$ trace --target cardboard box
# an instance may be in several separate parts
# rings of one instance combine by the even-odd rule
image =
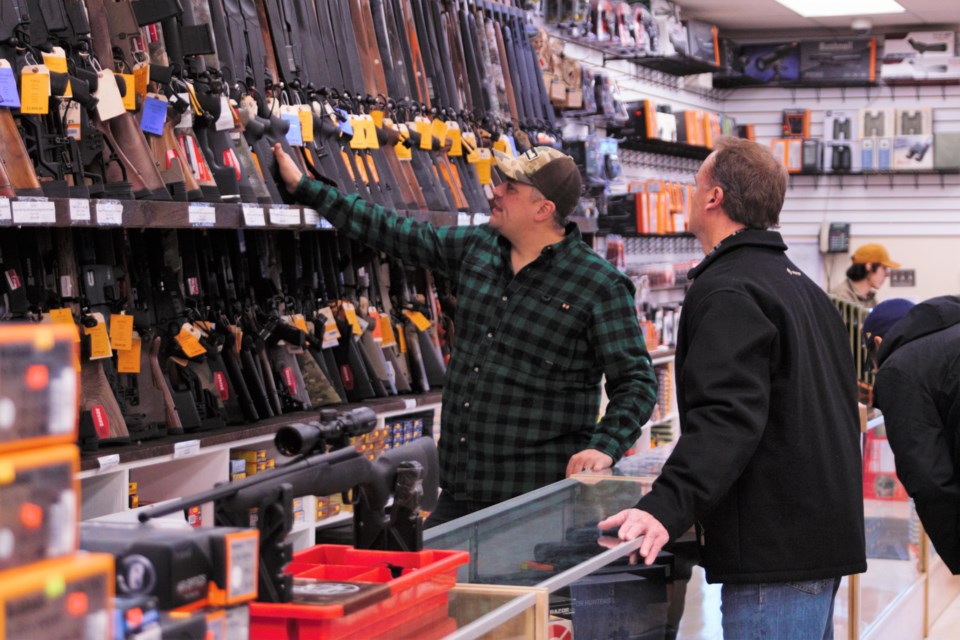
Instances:
[[[923,57],[927,58],[950,57],[955,56],[956,35],[955,31],[919,31],[921,32],[893,33],[887,34],[884,40],[882,58],[883,62],[899,62],[907,59]]]
[[[895,136],[893,144],[893,170],[928,170],[933,169],[934,164],[933,135],[908,135],[906,136]]]
[[[782,113],[782,134],[784,138],[795,138],[808,139],[810,130],[810,109],[784,109]]]
[[[829,82],[833,83],[852,82],[874,82],[877,78],[877,43],[875,38],[847,38],[843,39],[803,41],[800,46],[800,79],[804,82]]]

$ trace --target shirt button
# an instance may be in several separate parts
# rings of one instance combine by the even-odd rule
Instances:
[[[487,336],[488,339],[492,339],[493,337],[493,333],[488,331]]]
[[[473,370],[475,373],[479,373],[480,369],[479,366],[475,366],[473,369]]]
[[[509,298],[507,298],[509,297],[505,295],[501,297],[503,302],[507,302]]]
[[[467,439],[465,436],[464,436],[460,438],[460,442],[462,443],[466,443]]]
[[[470,406],[470,402],[468,401],[466,403],[465,401],[463,405],[465,408],[469,408]]]

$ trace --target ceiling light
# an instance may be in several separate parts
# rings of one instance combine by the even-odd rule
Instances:
[[[780,4],[795,12],[803,17],[820,17],[902,13],[907,10],[894,0],[775,0]]]

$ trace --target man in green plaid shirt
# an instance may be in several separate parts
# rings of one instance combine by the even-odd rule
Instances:
[[[275,151],[284,182],[299,202],[315,208],[342,232],[411,265],[427,268],[448,277],[458,292],[456,319],[457,335],[443,392],[439,450],[442,494],[427,526],[436,525],[548,484],[576,472],[608,468],[635,443],[655,404],[657,383],[636,316],[633,282],[588,247],[575,224],[566,220],[578,202],[581,180],[573,160],[555,149],[539,146],[514,159],[497,153],[497,166],[504,179],[495,189],[490,222],[479,226],[435,227],[415,221],[303,176],[291,159],[276,146]],[[609,401],[603,418],[598,422],[602,376]]]

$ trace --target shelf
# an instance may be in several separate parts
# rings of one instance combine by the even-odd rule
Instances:
[[[100,450],[81,454],[81,472],[90,472],[81,476],[94,476],[102,466],[101,459],[109,458],[111,465],[125,464],[175,456],[176,444],[198,440],[200,454],[206,448],[220,445],[233,444],[246,439],[268,437],[275,433],[280,427],[300,421],[317,418],[319,409],[286,414],[248,425],[227,427],[219,429],[172,436],[143,442],[116,446],[104,446]],[[415,396],[398,396],[372,400],[357,404],[338,405],[334,407],[339,413],[361,406],[369,407],[379,414],[413,409],[439,403],[441,398],[440,390]],[[107,467],[100,473],[109,474],[112,468]]]
[[[674,412],[668,414],[659,420],[651,421],[648,423],[651,427],[655,427],[669,425],[676,419],[678,418],[678,413]]]
[[[198,203],[140,200],[90,200],[63,198],[0,197],[0,227],[13,225],[53,227],[104,228],[147,228],[254,229],[333,230],[332,225],[320,216],[316,210],[298,205],[221,203]],[[457,225],[456,213],[411,210],[406,212],[406,216],[437,225]]]
[[[780,82],[763,82],[747,76],[715,75],[713,81],[714,87],[718,89],[761,88],[783,88],[794,89],[817,88],[844,88],[867,87],[877,87],[883,84],[877,81],[861,80],[804,80]]]
[[[656,366],[673,362],[675,356],[676,350],[674,347],[660,347],[648,353],[649,354],[653,365]]]
[[[720,71],[720,67],[710,63],[684,55],[676,56],[644,56],[629,58],[611,58],[615,59],[626,59],[641,66],[677,76],[685,76],[706,73],[715,73]],[[605,56],[605,60],[612,59]]]
[[[652,139],[624,139],[618,143],[621,149],[675,156],[703,161],[714,150],[707,147],[687,144],[682,142],[676,142]]]

